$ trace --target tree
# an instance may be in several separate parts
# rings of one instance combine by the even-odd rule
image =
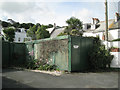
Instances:
[[[73,35],[82,36],[82,32],[80,31],[82,28],[82,23],[78,18],[72,17],[66,21],[66,23],[69,25],[67,26],[66,27],[64,31],[64,32],[66,36],[66,32],[67,34],[68,35]],[[63,33],[59,35],[64,35]]]
[[[36,23],[36,26],[37,28],[41,26],[40,23]]]
[[[53,26],[54,25],[50,24],[49,23],[48,28],[52,28]]]
[[[29,29],[29,28],[34,26],[34,24],[30,23],[23,23],[19,25],[18,28],[22,28]]]
[[[77,36],[82,36],[82,33],[79,31],[75,29],[73,29],[70,34],[70,35]]]
[[[9,42],[13,42],[15,37],[15,29],[11,28],[7,28],[9,29],[4,29],[3,31],[5,35],[6,40],[11,41]]]
[[[110,65],[112,60],[114,56],[112,55],[111,54],[109,50],[106,50],[105,46],[103,45],[101,45],[101,40],[100,42],[99,38],[91,37],[93,40],[93,45],[91,49],[91,52],[90,50],[88,54],[89,56],[89,60],[88,58],[89,62],[89,63],[91,67],[91,69],[96,70],[98,70],[103,69],[103,70],[107,68],[107,67],[110,68]]]
[[[3,27],[7,27],[11,26],[11,24],[7,22],[3,21],[2,20],[2,25]]]
[[[49,38],[50,36],[49,31],[46,30],[46,25],[39,25],[37,24],[32,27],[30,27],[30,28],[27,32],[27,36],[29,36],[33,39],[32,40],[40,39]]]
[[[72,17],[71,18],[66,21],[66,22],[68,25],[67,29],[71,30],[75,29],[78,30],[82,29],[82,23],[78,18]]]
[[[36,33],[37,40],[38,39],[42,39],[51,37],[50,36],[49,31],[46,30],[46,26],[42,25],[40,26],[42,27],[39,27]]]
[[[31,37],[33,39],[31,40],[36,40],[36,33],[37,29],[35,24],[32,28],[31,26],[29,30],[27,30],[27,36]]]
[[[32,27],[35,25],[33,23],[27,23],[29,27],[28,30],[31,26]]]
[[[19,22],[15,23],[11,26],[15,26],[13,27],[17,28],[21,25],[20,24]]]

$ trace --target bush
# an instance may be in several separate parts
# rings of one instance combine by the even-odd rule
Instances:
[[[120,38],[112,40],[113,41],[120,41]]]
[[[45,70],[57,70],[58,69],[56,65],[51,65],[45,62],[37,60],[38,59],[35,59],[27,61],[26,66],[28,69],[32,69]]]
[[[93,48],[89,53],[89,58],[91,69],[96,69],[94,70],[102,69],[106,69],[108,65],[108,68],[110,68],[110,64],[113,58],[113,55],[110,54],[109,50],[106,50],[104,45],[101,45],[100,41],[101,42],[99,39],[95,38],[94,39],[94,43]]]
[[[4,29],[3,31],[5,35],[6,40],[11,41],[9,42],[13,42],[15,37],[15,29],[11,28],[6,28],[8,29]]]

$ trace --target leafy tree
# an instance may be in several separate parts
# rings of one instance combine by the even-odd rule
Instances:
[[[68,25],[66,29],[67,30],[71,31],[71,30],[75,29],[78,30],[82,29],[82,23],[78,18],[72,17],[71,18],[66,21],[66,22]]]
[[[27,23],[29,27],[28,30],[31,26],[32,27],[35,25],[33,23]]]
[[[67,35],[69,34],[63,32],[58,35],[59,36]]]
[[[3,27],[7,27],[11,26],[11,24],[7,22],[3,21],[2,20],[2,25]]]
[[[38,22],[36,25],[37,28],[41,26]]]
[[[52,28],[53,26],[54,25],[50,24],[49,23],[48,28]]]
[[[73,29],[70,34],[76,36],[82,36],[82,33],[79,31],[75,29]]]
[[[78,35],[76,36],[82,36],[82,32],[79,31],[82,29],[82,23],[78,18],[72,17],[66,21],[66,24],[67,22],[68,26],[66,26],[65,30],[64,30],[65,36],[67,32],[67,35],[76,35],[74,36]],[[64,35],[63,33],[61,33],[57,36],[61,35]]]
[[[46,26],[42,25],[40,26],[42,27],[39,27],[36,33],[37,40],[38,39],[42,39],[51,37],[50,36],[49,31],[46,30]]]
[[[11,28],[7,28],[9,29],[4,29],[3,31],[5,35],[6,40],[11,41],[9,42],[13,42],[15,37],[15,29]]]
[[[15,26],[13,27],[17,28],[21,25],[20,24],[19,22],[15,23],[11,26]]]
[[[29,28],[34,26],[34,24],[30,23],[23,23],[19,25],[19,28],[22,28],[29,29]]]
[[[31,40],[36,40],[36,34],[37,28],[35,24],[32,28],[31,26],[30,28],[27,32],[27,36],[31,37],[33,39]]]

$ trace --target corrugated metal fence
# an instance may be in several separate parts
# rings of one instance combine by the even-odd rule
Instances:
[[[57,65],[60,70],[75,71],[79,71],[88,69],[89,65],[88,58],[88,53],[91,49],[93,45],[93,40],[89,38],[85,37],[66,36],[65,36],[59,36],[61,37],[51,38],[39,40],[30,41],[25,43],[12,43],[3,41],[2,44],[3,44],[2,47],[3,50],[2,51],[3,55],[2,53],[3,59],[2,57],[3,64],[4,66],[8,66],[13,65],[19,66],[24,64],[26,60],[34,60],[32,59],[44,60],[48,62],[53,65],[53,64]]]
[[[12,43],[4,41],[2,41],[2,63],[3,67],[14,65],[15,66],[22,66],[23,65],[26,58],[24,57],[26,56],[25,51],[25,44],[23,43]]]

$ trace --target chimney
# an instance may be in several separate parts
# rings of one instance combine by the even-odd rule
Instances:
[[[95,24],[99,23],[99,19],[97,18],[92,18],[93,20],[93,24]]]
[[[53,27],[56,28],[56,23],[54,23]]]
[[[100,22],[98,18],[92,18],[93,22],[93,24],[91,24],[91,29],[93,30],[97,28],[96,24],[98,24]]]
[[[120,18],[119,13],[116,12],[115,15],[115,22],[117,22]]]
[[[87,30],[88,28],[88,24],[83,24],[83,30]]]

